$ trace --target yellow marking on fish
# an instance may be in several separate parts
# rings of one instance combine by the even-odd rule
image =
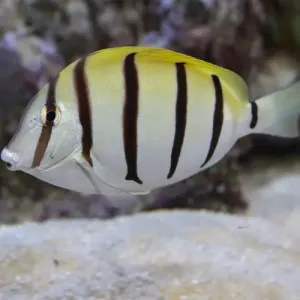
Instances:
[[[125,56],[133,52],[138,53],[136,57],[137,64],[153,65],[154,64],[174,64],[178,62],[184,62],[188,71],[195,70],[198,74],[202,73],[209,77],[214,74],[219,77],[223,87],[228,93],[225,92],[226,101],[230,108],[234,117],[238,118],[245,104],[249,101],[248,88],[243,79],[235,73],[229,70],[184,54],[165,49],[158,48],[136,47],[127,47],[123,47],[100,50],[92,53],[88,56],[89,66],[89,70],[94,68],[99,71],[103,66],[118,63],[122,66]],[[199,81],[199,89],[203,83]]]

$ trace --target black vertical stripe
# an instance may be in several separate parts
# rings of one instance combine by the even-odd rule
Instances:
[[[91,151],[93,144],[92,120],[90,102],[88,90],[88,85],[85,73],[85,58],[81,58],[77,63],[74,69],[74,85],[78,104],[78,108],[79,118],[82,129],[82,140],[81,138],[82,146],[82,154],[91,167],[93,167],[93,163],[91,157]]]
[[[142,185],[142,181],[139,179],[137,171],[137,150],[138,152],[137,140],[138,106],[139,87],[137,70],[135,64],[135,57],[136,53],[132,53],[127,55],[124,61],[123,69],[125,88],[125,99],[123,111],[123,136],[125,157],[127,166],[127,174],[125,178],[127,180],[131,180]]]
[[[253,129],[256,127],[258,120],[258,107],[256,102],[250,102],[251,106],[251,117],[250,128]]]
[[[44,125],[43,125],[41,133],[35,150],[33,159],[31,167],[35,168],[39,166],[44,156],[51,138],[52,133],[52,129],[54,125],[54,121],[52,122],[48,122],[47,119]],[[58,79],[59,76],[56,76],[56,77],[49,81],[47,94],[45,106],[46,106],[46,116],[50,111],[56,112],[56,99],[55,94],[56,90],[56,86]]]
[[[215,106],[213,120],[213,129],[212,136],[208,153],[206,158],[204,162],[201,166],[201,168],[205,165],[206,165],[213,155],[219,140],[222,129],[223,121],[224,118],[223,113],[223,93],[221,83],[218,76],[216,75],[212,75],[212,79],[215,91]]]
[[[176,112],[176,123],[175,132],[172,151],[171,156],[171,160],[170,169],[167,178],[170,179],[174,174],[176,170],[178,163],[183,143],[185,134],[186,125],[187,103],[187,82],[185,64],[183,63],[176,63],[177,88]]]

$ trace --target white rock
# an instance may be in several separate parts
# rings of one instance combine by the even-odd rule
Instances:
[[[249,300],[260,299],[293,300],[300,299],[300,243],[299,232],[261,219],[232,216],[202,212],[183,212],[175,211],[144,214],[107,221],[94,220],[52,221],[41,224],[28,223],[16,226],[0,226],[0,299],[19,300],[61,299],[154,300],[207,299],[218,300],[237,299]],[[299,225],[300,212],[297,217]]]
[[[256,216],[271,220],[275,222],[279,225],[283,225],[291,221],[291,215],[300,211],[300,162],[298,158],[284,157],[280,161],[276,161],[270,157],[269,161],[266,157],[263,161],[257,161],[257,166],[253,167],[253,171],[243,172],[240,176],[242,192],[248,203],[250,204],[247,213],[248,216]]]

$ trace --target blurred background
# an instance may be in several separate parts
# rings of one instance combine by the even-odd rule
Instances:
[[[203,59],[236,72],[245,79],[250,89],[251,100],[282,88],[295,81],[299,77],[300,15],[300,0],[126,0],[120,1],[106,0],[0,0],[0,145],[2,149],[12,136],[23,111],[33,95],[51,78],[72,61],[95,50],[126,45],[139,45],[168,48]],[[240,175],[258,170],[266,163],[277,164],[284,160],[299,156],[300,148],[299,139],[283,139],[260,135],[242,138],[224,159],[208,170],[170,187],[159,190],[137,203],[134,199],[119,201],[98,195],[84,197],[75,193],[57,188],[23,173],[7,171],[4,164],[0,164],[0,223],[17,223],[29,220],[43,221],[52,218],[112,218],[120,215],[164,208],[205,209],[240,214],[247,213],[248,204],[240,188]]]

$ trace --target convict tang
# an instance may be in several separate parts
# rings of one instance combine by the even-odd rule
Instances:
[[[231,71],[192,57],[165,49],[136,47],[121,47],[97,51],[70,64],[52,80],[42,88],[29,104],[14,136],[8,145],[2,150],[1,157],[10,170],[21,170],[54,185],[87,194],[100,193],[107,195],[116,195],[120,193],[145,194],[155,189],[173,184],[187,178],[216,163],[225,156],[239,138],[252,133],[270,134],[285,137],[299,137],[298,118],[300,111],[300,82],[285,89],[266,96],[253,102],[249,101],[248,89],[241,77]]]

